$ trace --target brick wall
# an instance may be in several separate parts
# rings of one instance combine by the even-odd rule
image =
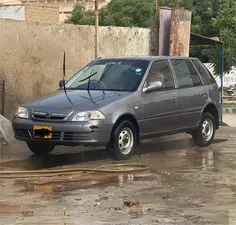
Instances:
[[[37,4],[25,4],[25,21],[30,21],[42,23],[59,23],[59,10],[58,6],[47,5]]]

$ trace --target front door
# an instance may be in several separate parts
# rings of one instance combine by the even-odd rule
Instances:
[[[161,81],[163,84],[163,88],[157,91],[152,92],[148,93],[141,93],[141,101],[143,113],[143,119],[139,122],[140,132],[141,136],[156,134],[164,132],[178,129],[180,127],[181,113],[181,106],[179,96],[179,90],[175,88],[175,84],[171,70],[169,64],[168,60],[158,60],[153,63],[146,80],[146,84],[147,84],[153,81]]]

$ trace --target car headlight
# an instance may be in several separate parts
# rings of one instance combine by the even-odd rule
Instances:
[[[101,120],[105,119],[105,117],[103,113],[99,111],[88,111],[84,112],[80,112],[75,115],[72,120],[73,121],[82,121],[97,120]]]
[[[28,110],[26,108],[22,107],[18,107],[16,114],[17,117],[22,118],[29,118]]]

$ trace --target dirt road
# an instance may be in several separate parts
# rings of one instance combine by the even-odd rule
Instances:
[[[163,144],[163,139],[148,141],[142,144],[139,151],[135,157],[122,163],[135,163],[149,165],[149,170],[144,172],[124,174],[92,173],[86,173],[75,175],[52,178],[1,179],[0,206],[0,219],[2,224],[47,224],[116,225],[156,225],[190,225],[194,224],[205,225],[236,225],[236,128],[222,127],[216,136],[214,143],[209,147],[205,148],[191,147],[192,143],[186,136],[185,143],[175,142],[170,138],[165,139],[172,143],[172,145]],[[72,167],[77,166],[95,167],[106,164],[117,163],[111,160],[110,154],[104,150],[97,150],[93,152],[79,152],[75,149],[58,148],[56,152],[44,157],[34,156],[26,149],[25,145],[18,142],[12,145],[1,147],[1,168],[5,170],[19,170],[51,168],[59,166]]]

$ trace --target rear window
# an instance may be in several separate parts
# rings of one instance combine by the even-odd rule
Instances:
[[[174,68],[178,83],[180,88],[187,87],[191,87],[195,86],[202,85],[202,82],[196,70],[191,62],[192,61],[190,61],[186,59],[175,59],[171,60],[173,67]]]
[[[202,78],[204,82],[204,84],[208,85],[213,84],[217,83],[216,82],[214,78],[208,70],[200,61],[196,59],[192,59],[193,64],[194,64]]]

